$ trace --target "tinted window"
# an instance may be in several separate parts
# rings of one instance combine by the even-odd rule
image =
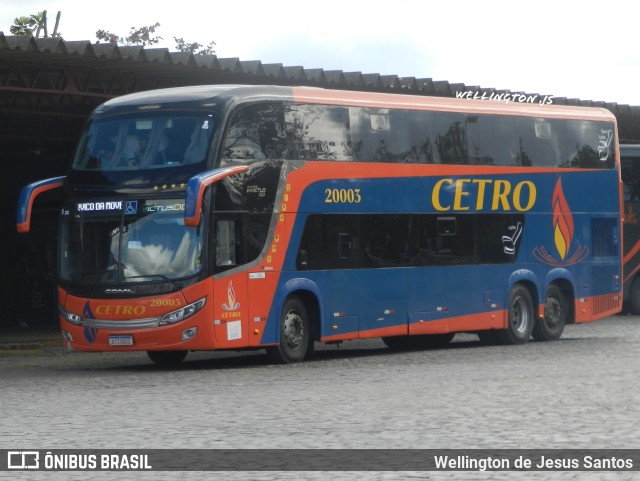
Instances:
[[[621,151],[621,158],[622,180],[624,184],[624,198],[625,202],[640,202],[640,155],[623,155]]]
[[[102,172],[128,170],[141,170],[195,164],[202,162],[206,159],[212,136],[215,129],[215,120],[211,115],[203,114],[196,116],[160,114],[151,116],[133,116],[101,119],[92,121],[82,135],[72,168],[79,171],[89,170]]]
[[[214,216],[213,225],[213,251],[215,256],[214,265],[214,272],[218,273],[255,260],[260,254],[264,248],[271,219],[271,215],[246,213],[242,214],[219,213]]]
[[[286,157],[286,151],[287,147],[284,129],[284,117],[283,106],[279,103],[261,103],[241,107],[232,114],[225,136],[223,144],[222,159],[255,159],[259,160],[270,159],[282,159]]]
[[[350,215],[318,215],[309,215],[306,224],[297,259],[298,268],[306,270],[333,269],[343,269],[359,267],[360,263],[360,251],[357,239],[357,226],[358,216]]]
[[[463,165],[487,165],[598,168],[612,168],[614,164],[614,125],[605,122],[559,119],[547,119],[501,115],[470,114],[450,112],[380,109],[372,108],[270,103],[244,106],[233,114],[224,142],[223,159],[259,159],[320,160],[404,163],[433,163]]]
[[[518,255],[525,217],[521,214],[462,215],[445,216],[434,214],[354,214],[330,215],[312,214],[307,219],[298,254],[297,265],[300,270],[329,269],[407,267],[414,266],[487,264],[514,262]]]
[[[522,159],[518,159],[517,125],[516,117],[503,117],[483,115],[467,115],[466,120],[466,127],[468,147],[469,163],[476,165],[503,165],[507,166],[522,165]]]
[[[349,132],[349,110],[345,107],[318,105],[287,104],[285,115],[285,124],[287,143],[287,159],[348,161],[352,159]]]

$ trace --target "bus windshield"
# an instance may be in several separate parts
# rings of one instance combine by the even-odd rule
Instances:
[[[194,164],[204,161],[206,156],[215,127],[215,123],[212,114],[182,115],[165,113],[153,115],[118,116],[94,119],[84,130],[72,165],[73,169],[79,171],[90,170],[111,171],[133,169],[140,170]]]
[[[61,280],[89,284],[123,284],[154,281],[174,280],[194,275],[201,271],[202,230],[184,226],[184,199],[125,202],[124,211],[109,213],[101,210],[101,206],[119,203],[107,202],[76,203],[68,212],[76,211],[74,215],[63,215],[60,237],[61,246],[59,268]]]

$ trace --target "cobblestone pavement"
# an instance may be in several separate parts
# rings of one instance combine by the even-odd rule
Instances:
[[[269,365],[263,351],[236,353],[190,353],[181,369],[168,370],[155,367],[144,353],[67,353],[58,346],[46,346],[40,351],[0,353],[1,406],[2,412],[0,449],[317,448],[471,449],[640,448],[640,317],[618,316],[593,323],[567,327],[561,340],[547,343],[533,342],[520,346],[483,346],[474,335],[459,334],[448,348],[400,353],[386,349],[380,340],[354,341],[338,346],[320,346],[314,359],[298,365]],[[632,472],[448,472],[316,473],[312,472],[214,473],[135,473],[135,479],[230,479],[244,480],[355,479],[638,479]],[[133,479],[132,473],[32,473],[21,479]]]

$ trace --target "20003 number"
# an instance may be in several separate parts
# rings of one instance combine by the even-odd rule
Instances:
[[[326,195],[325,199],[325,203],[360,203],[362,199],[361,194],[359,188],[353,189],[332,189],[328,188],[324,190]]]

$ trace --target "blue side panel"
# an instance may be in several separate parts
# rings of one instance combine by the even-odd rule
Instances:
[[[528,281],[536,287],[537,304],[542,303],[548,281],[561,278],[572,284],[576,297],[587,297],[614,293],[618,288],[609,280],[591,282],[595,273],[605,273],[608,278],[620,277],[619,200],[617,171],[572,171],[565,174],[524,171],[520,173],[470,176],[412,177],[369,179],[335,179],[316,182],[308,186],[302,195],[279,283],[279,297],[287,295],[280,290],[294,276],[308,277],[322,294],[322,335],[331,335],[328,327],[334,314],[349,317],[353,329],[366,330],[401,325],[420,319],[434,320],[449,316],[473,315],[506,307],[507,294],[514,282]],[[308,213],[329,213],[429,213],[443,215],[521,213],[525,216],[517,259],[513,263],[485,265],[437,266],[413,268],[350,269],[316,272],[310,271],[296,272],[296,255]],[[336,189],[351,189],[353,201],[335,202],[327,193]],[[267,323],[278,322],[280,303],[274,303]],[[593,245],[599,236],[611,240],[604,247]],[[349,323],[342,323],[339,332],[347,332]],[[269,340],[266,335],[262,342],[276,342],[275,335]]]
[[[330,301],[334,305],[342,307],[352,305],[351,309],[356,309],[355,315],[359,316],[359,330],[366,330],[377,329],[405,324],[407,317],[407,269],[398,268],[365,270],[360,269],[335,271],[340,280],[339,285],[345,286],[339,292],[336,288],[335,298]]]
[[[563,191],[569,208],[580,206],[575,212],[602,213],[615,213],[618,203],[617,170],[587,171],[572,171],[567,175],[552,173],[533,173],[523,169],[523,174],[470,175],[441,177],[421,177],[345,179],[334,179],[315,182],[307,187],[302,197],[298,212],[345,213],[349,212],[372,213],[411,212],[454,213],[485,213],[525,211],[532,213],[553,213],[553,195],[558,179],[561,179]],[[332,189],[358,190],[355,202],[333,202],[327,192]]]

